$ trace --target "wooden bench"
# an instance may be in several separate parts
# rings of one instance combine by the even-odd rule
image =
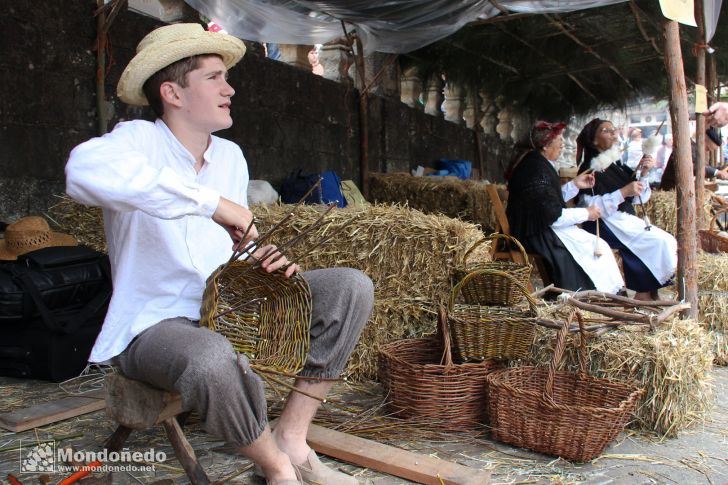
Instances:
[[[206,485],[211,482],[198,462],[194,451],[185,436],[181,426],[189,413],[183,410],[181,400],[178,394],[154,388],[145,383],[127,378],[117,373],[106,376],[105,381],[107,394],[106,399],[106,414],[117,422],[118,427],[105,444],[108,451],[121,451],[125,442],[134,429],[143,430],[161,424],[164,428],[176,456],[193,485]]]

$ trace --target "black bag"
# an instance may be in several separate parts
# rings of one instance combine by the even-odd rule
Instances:
[[[59,382],[79,374],[84,368],[105,316],[112,290],[108,256],[83,246],[43,248],[20,256],[17,261],[0,264],[0,375],[15,377],[43,379]]]

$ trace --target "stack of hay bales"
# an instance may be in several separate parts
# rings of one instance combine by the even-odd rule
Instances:
[[[713,338],[714,342],[715,363],[722,366],[728,365],[728,253],[707,253],[700,251],[698,255],[698,286],[699,318],[701,322]]]
[[[484,236],[477,226],[444,216],[430,215],[404,207],[376,205],[333,210],[326,218],[329,222],[303,237],[288,255],[305,269],[311,269],[340,266],[360,269],[371,277],[374,283],[376,298],[374,312],[350,361],[348,373],[352,378],[376,378],[377,349],[379,344],[401,338],[418,337],[436,330],[437,303],[448,299],[451,287],[451,269],[461,262],[467,249]],[[64,198],[50,210],[50,215],[59,225],[60,230],[72,234],[80,241],[102,251],[106,251],[101,210],[80,205],[68,198]],[[283,242],[291,239],[319,218],[323,206],[303,206],[296,209],[296,217],[277,232],[272,242]],[[258,219],[257,226],[261,234],[292,211],[293,205],[261,206],[251,208]],[[482,244],[468,259],[469,263],[490,260],[488,244]],[[334,237],[316,246],[333,232]],[[352,217],[355,222],[343,227]]]
[[[671,191],[653,190],[649,201],[645,202],[647,213],[651,223],[660,228],[673,235],[677,235],[677,200],[676,191]],[[711,198],[712,192],[705,190],[705,204],[703,208],[706,220],[709,221],[712,216],[711,209]],[[639,214],[641,214],[641,208],[636,208]]]
[[[405,173],[370,173],[369,186],[371,201],[382,203],[405,204],[410,207],[429,214],[441,214],[478,224],[485,230],[491,230],[496,227],[496,220],[484,183],[471,180],[462,180],[452,176],[442,177],[415,177]]]
[[[460,264],[467,249],[484,236],[477,226],[444,216],[426,215],[419,211],[397,206],[376,205],[333,210],[326,218],[331,222],[305,236],[299,247],[304,249],[312,247],[329,234],[334,233],[334,237],[308,253],[293,250],[292,257],[306,269],[312,269],[338,266],[356,268],[369,275],[375,286],[375,309],[349,364],[348,372],[352,378],[376,378],[377,349],[380,344],[400,338],[419,337],[436,329],[437,303],[446,301],[451,291],[451,271],[454,266]],[[294,221],[276,235],[276,239],[284,241],[296,235],[320,216],[321,207],[305,206],[298,209]],[[292,206],[257,206],[252,209],[259,221],[259,231],[263,231],[292,211]],[[468,258],[468,262],[489,261],[489,244],[483,244]],[[352,217],[355,221],[350,226],[342,227]]]
[[[697,321],[674,318],[664,323],[653,332],[645,331],[643,327],[624,327],[588,341],[587,349],[591,375],[629,382],[645,389],[646,393],[635,411],[635,420],[629,425],[634,428],[657,433],[665,437],[674,437],[682,430],[704,419],[712,404],[712,390],[709,373],[712,367],[712,339]],[[551,360],[556,332],[539,327],[532,357],[536,364],[547,366]],[[571,370],[579,369],[574,342],[577,334],[573,334],[564,359]]]

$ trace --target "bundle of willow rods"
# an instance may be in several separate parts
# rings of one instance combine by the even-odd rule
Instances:
[[[415,177],[405,173],[370,173],[370,199],[374,202],[403,204],[429,214],[441,214],[481,225],[484,229],[491,230],[496,227],[495,216],[484,183],[472,180],[462,180],[456,177],[431,177],[427,176]]]

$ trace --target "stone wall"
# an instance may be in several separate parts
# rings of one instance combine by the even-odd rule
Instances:
[[[53,194],[64,192],[63,169],[69,152],[75,145],[99,133],[96,97],[96,36],[95,1],[15,0],[7,3],[0,21],[0,171],[0,220],[11,221],[23,215],[43,212],[53,201]],[[287,174],[299,169],[310,172],[332,169],[360,184],[359,94],[350,84],[334,82],[293,66],[265,58],[259,44],[249,43],[248,53],[240,64],[231,71],[230,81],[236,91],[232,108],[234,127],[218,134],[241,144],[248,161],[252,178],[266,179],[277,185]],[[470,159],[477,167],[477,150],[473,130],[406,106],[397,99],[372,96],[370,100],[369,127],[369,168],[374,171],[406,171],[419,165],[431,166],[439,158]],[[109,32],[108,66],[105,89],[110,113],[109,130],[120,120],[151,117],[149,110],[125,106],[115,97],[115,85],[139,40],[159,22],[125,10],[117,16]],[[483,136],[482,151],[487,164],[486,176],[492,180],[500,179],[500,165],[509,144],[494,136]],[[189,10],[189,20],[194,21],[195,13]]]

